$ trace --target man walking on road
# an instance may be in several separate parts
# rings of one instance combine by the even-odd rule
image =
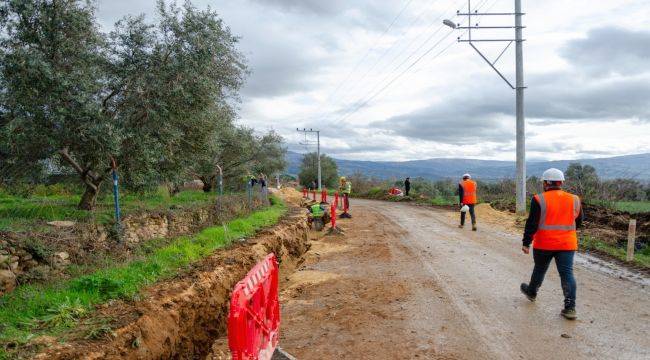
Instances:
[[[472,230],[475,231],[477,230],[476,223],[476,218],[474,208],[477,201],[477,183],[471,179],[470,175],[466,173],[462,176],[462,180],[459,184],[458,190],[459,194],[459,200],[461,208],[466,205],[467,205],[469,209],[468,211],[471,217],[472,226]],[[459,228],[463,228],[465,222],[466,212],[461,211],[461,215]]]
[[[411,185],[410,181],[410,177],[406,177],[405,182],[404,180],[405,195],[408,196],[409,196]]]
[[[560,312],[563,317],[572,320],[577,318],[575,309],[576,303],[576,283],[573,273],[573,262],[578,243],[576,229],[582,225],[583,214],[580,200],[578,196],[562,191],[561,187],[565,179],[563,172],[554,168],[545,171],[542,176],[544,193],[533,196],[523,238],[522,252],[529,254],[531,241],[533,246],[534,267],[529,284],[522,283],[520,287],[521,292],[531,301],[535,301],[538,290],[542,283],[551,260],[555,259],[556,266],[560,276],[564,298],[564,309]]]

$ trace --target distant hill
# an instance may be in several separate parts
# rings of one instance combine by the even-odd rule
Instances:
[[[344,160],[335,159],[339,168],[339,172],[343,174],[350,174],[360,172],[366,175],[382,179],[413,177],[421,177],[433,180],[452,178],[457,178],[465,172],[471,173],[474,177],[484,180],[496,180],[515,177],[515,163],[511,161],[501,161],[465,159],[432,158],[433,159],[397,162]],[[600,177],[608,179],[620,177],[631,178],[643,181],[650,181],[650,153],[644,154],[592,159],[528,162],[527,167],[527,176],[535,175],[540,176],[542,172],[550,167],[554,167],[564,170],[573,162],[594,166]],[[287,159],[289,163],[288,173],[296,175],[299,171],[299,166],[303,155],[295,152],[288,152]]]

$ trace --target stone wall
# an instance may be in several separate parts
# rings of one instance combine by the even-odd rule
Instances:
[[[148,212],[144,211],[127,215],[123,218],[121,240],[116,235],[113,226],[90,223],[73,223],[65,221],[51,222],[47,231],[28,233],[0,232],[0,295],[14,290],[19,284],[40,282],[67,276],[65,270],[71,264],[82,264],[91,265],[99,259],[108,257],[117,261],[128,260],[139,245],[152,239],[169,238],[196,233],[203,228],[231,220],[249,213],[253,210],[262,206],[261,201],[255,201],[251,210],[248,206],[243,196],[222,196],[216,203],[206,205],[179,207],[167,210]]]

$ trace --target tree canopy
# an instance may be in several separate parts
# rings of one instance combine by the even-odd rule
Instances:
[[[313,152],[304,155],[300,167],[299,177],[301,185],[308,186],[313,180],[317,185],[318,179],[318,157],[317,153]],[[336,187],[338,183],[338,168],[336,162],[329,156],[321,154],[321,176],[322,186],[332,188]]]
[[[188,0],[181,8],[158,0],[156,23],[150,23],[142,16],[125,16],[108,35],[100,31],[91,2],[77,0],[5,1],[0,10],[0,159],[2,163],[2,182],[37,181],[53,169],[76,174],[85,186],[85,192],[79,205],[82,209],[93,209],[100,186],[107,179],[113,159],[117,162],[124,183],[130,189],[143,191],[163,183],[178,184],[198,176],[214,176],[214,165],[220,164],[227,173],[235,173],[243,167],[248,171],[278,172],[285,166],[282,139],[274,132],[258,136],[252,130],[235,125],[238,94],[247,74],[246,60],[237,48],[237,39],[213,10],[197,10]]]

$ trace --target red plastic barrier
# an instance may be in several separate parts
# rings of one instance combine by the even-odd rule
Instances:
[[[327,191],[326,189],[322,189],[321,192],[321,202],[327,202]]]
[[[313,201],[316,201],[316,191],[314,190],[312,190],[312,193]]]
[[[339,205],[339,196],[338,192],[335,192],[334,195],[334,205],[335,205],[337,209]]]
[[[333,204],[331,206],[331,225],[332,229],[335,229],[336,227],[336,210],[337,212],[336,206],[337,205]]]
[[[302,193],[303,191],[303,198],[308,198],[308,191],[306,187],[304,187]]]
[[[235,285],[231,299],[228,321],[228,341],[233,360],[270,360],[278,344],[279,334],[280,313],[278,293],[278,263],[276,257],[272,252],[262,261],[257,264],[249,272],[246,277]]]

